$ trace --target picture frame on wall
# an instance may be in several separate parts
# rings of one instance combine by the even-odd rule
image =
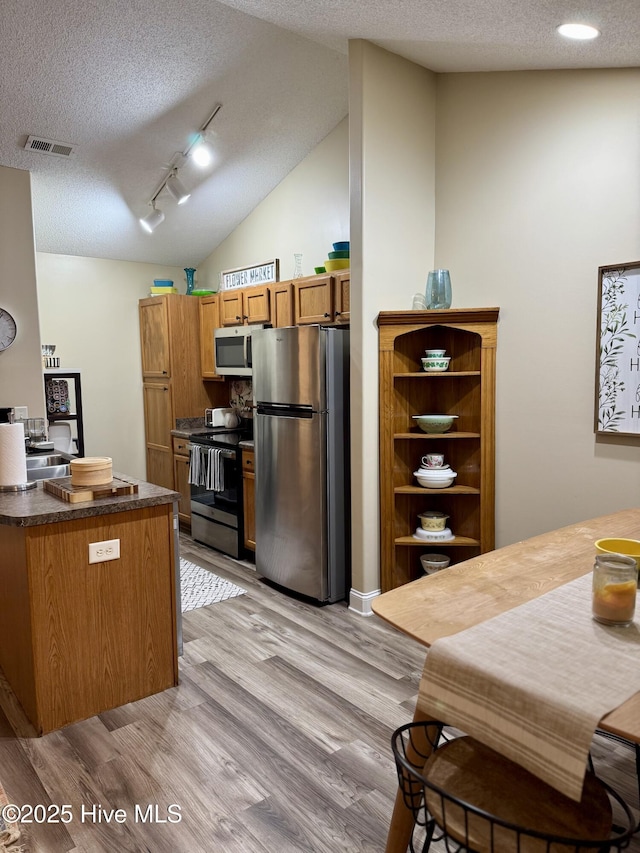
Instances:
[[[640,261],[599,267],[598,278],[597,335],[596,352],[595,434],[640,435]]]
[[[262,263],[226,270],[220,272],[220,290],[231,290],[241,287],[262,285],[270,283],[275,283],[279,281],[279,259],[272,259]]]

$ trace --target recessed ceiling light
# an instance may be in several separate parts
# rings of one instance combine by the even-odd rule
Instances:
[[[558,27],[557,30],[559,34],[567,38],[578,40],[589,40],[598,37],[600,34],[599,30],[592,26],[583,24],[577,24],[564,24]]]

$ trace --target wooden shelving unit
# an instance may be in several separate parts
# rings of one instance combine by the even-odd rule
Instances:
[[[77,455],[82,458],[85,454],[84,443],[84,433],[81,386],[81,371],[74,369],[52,368],[44,370],[45,397],[47,396],[48,386],[48,380],[67,380],[72,382],[73,386],[70,390],[70,411],[62,412],[54,412],[49,409],[49,399],[46,400],[47,408],[47,417],[49,424],[60,422],[66,422],[75,423],[75,435],[73,439],[77,449]]]
[[[420,554],[430,551],[446,552],[454,564],[493,549],[495,533],[495,374],[498,308],[464,309],[386,312],[379,313],[380,423],[381,582],[383,592],[413,580],[421,575]],[[445,460],[458,474],[453,486],[443,489],[426,489],[419,486],[413,474],[420,464],[421,457],[428,451],[445,453]],[[419,524],[418,513],[430,509],[442,510],[450,516],[447,523],[455,537],[449,540],[429,542],[413,537],[414,531]],[[459,415],[452,431],[442,434],[425,434],[415,424],[411,416],[425,413],[443,413]],[[451,357],[449,370],[442,373],[427,373],[420,369],[425,348],[443,347]]]

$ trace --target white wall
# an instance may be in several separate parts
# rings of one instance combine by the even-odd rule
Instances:
[[[547,530],[640,503],[640,441],[635,438],[597,439],[593,432],[597,280],[598,266],[632,261],[640,258],[640,69],[440,75],[438,79],[436,264],[451,269],[455,307],[499,305],[497,417],[497,545],[503,545]],[[640,538],[640,529],[628,533]]]
[[[435,74],[360,39],[349,45],[350,83],[350,143],[352,252],[351,273],[351,420],[353,553],[351,607],[367,612],[362,598],[380,588],[379,509],[378,372],[378,336],[376,319],[380,310],[410,309],[413,293],[424,291],[427,272],[433,266],[435,233]]]
[[[171,278],[182,293],[186,288],[183,269],[158,265],[39,253],[37,258],[38,294],[42,342],[55,344],[62,367],[81,369],[84,423],[85,455],[111,456],[115,471],[143,479],[146,475],[138,300],[147,296],[154,278]],[[38,380],[42,384],[42,363]]]
[[[30,174],[26,171],[0,166],[0,306],[12,315],[17,325],[17,336],[15,342],[0,354],[0,407],[27,406],[29,417],[44,417],[45,407],[38,315]]]
[[[294,253],[303,253],[303,275],[313,275],[315,266],[322,266],[334,242],[349,239],[348,122],[346,117],[267,197],[199,267],[196,276],[199,287],[218,290],[220,271],[278,258],[280,262],[280,280],[293,278],[294,266]]]

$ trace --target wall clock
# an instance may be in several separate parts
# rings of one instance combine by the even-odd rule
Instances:
[[[12,315],[4,309],[0,308],[0,352],[6,350],[15,340],[17,333],[17,325]]]

